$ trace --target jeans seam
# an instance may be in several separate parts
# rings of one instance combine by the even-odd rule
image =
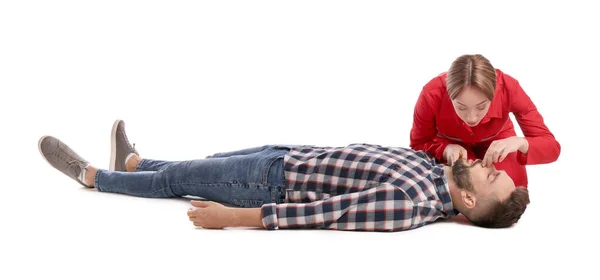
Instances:
[[[149,192],[130,192],[131,195],[136,196],[140,196],[144,197],[161,191],[165,191],[168,187],[164,187],[160,189],[159,189]],[[171,192],[174,196],[174,194],[171,189]]]
[[[136,196],[147,197],[147,196],[161,191],[165,191],[166,188],[170,188],[168,186],[149,192],[131,192],[130,190],[129,194]],[[100,188],[99,185],[99,178],[101,171],[99,169],[94,178],[94,185],[97,190],[105,192],[119,192],[112,189],[108,189]],[[171,189],[171,192],[174,196],[174,194]]]
[[[272,201],[273,198],[273,191],[271,187],[258,183],[248,183],[244,184],[240,183],[224,182],[214,182],[206,183],[195,181],[186,181],[184,182],[180,181],[169,185],[178,187],[188,185],[196,185],[201,187],[212,186],[216,185],[220,187],[226,188],[241,187],[250,185],[254,184],[261,187],[266,187]],[[249,207],[255,207],[247,202],[249,201],[260,201],[264,204],[269,203],[265,201],[257,199],[247,199],[247,201],[239,200],[238,198],[229,197],[229,200],[226,201],[226,203],[232,204],[237,206],[246,208]]]
[[[211,182],[193,181],[178,181],[170,184],[176,186],[189,184],[206,185],[222,185],[220,184],[229,185],[233,185],[237,184],[241,185],[245,185],[245,184],[226,181],[224,182]],[[254,184],[258,185],[262,185],[261,186],[263,185],[259,183],[255,183]],[[250,183],[246,183],[249,185],[250,185],[254,183]]]
[[[97,170],[97,171],[94,177],[94,186],[96,189],[101,190],[98,186],[99,186],[98,180],[99,181],[100,170]]]

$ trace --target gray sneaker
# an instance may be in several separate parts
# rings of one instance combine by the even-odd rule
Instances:
[[[110,169],[112,171],[127,171],[126,168],[125,161],[128,155],[132,153],[139,155],[138,151],[135,148],[135,144],[132,146],[129,142],[127,136],[125,132],[125,124],[123,120],[116,120],[113,125],[112,129],[111,138],[111,146]]]
[[[56,169],[85,187],[93,187],[85,184],[83,169],[90,163],[85,160],[64,143],[52,136],[42,136],[38,143],[38,147],[41,154],[48,163]]]

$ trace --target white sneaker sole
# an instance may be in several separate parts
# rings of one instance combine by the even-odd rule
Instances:
[[[118,125],[121,120],[116,120],[113,125],[111,135],[111,154],[109,164],[110,162],[109,170],[111,171],[115,171],[116,163],[116,134],[118,126]]]

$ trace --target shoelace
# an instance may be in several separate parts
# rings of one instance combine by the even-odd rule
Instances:
[[[139,153],[135,147],[135,143],[133,143],[133,152],[139,156]]]
[[[82,178],[81,176],[83,172],[81,171],[85,169],[85,167],[84,163],[80,161],[75,159],[76,160],[67,161],[68,166],[67,169],[67,170],[79,180],[83,183],[85,182],[85,178]]]
[[[121,133],[124,138],[126,142],[127,143],[129,144],[130,142],[128,138],[126,133],[125,133],[124,129],[120,131],[122,132]],[[132,149],[134,153],[139,155],[139,154],[135,147],[135,143],[132,143],[133,145]]]
[[[67,164],[65,172],[73,176],[76,178],[76,179],[85,184],[85,180],[82,177],[83,171],[88,163],[83,160],[77,158],[73,151],[63,144],[59,144],[57,148],[48,156],[52,156],[61,161]]]
[[[62,161],[66,162],[69,166],[70,165],[74,162],[78,161],[80,160],[74,159],[74,156],[67,150],[62,147],[60,147],[54,151],[53,156],[54,156]]]

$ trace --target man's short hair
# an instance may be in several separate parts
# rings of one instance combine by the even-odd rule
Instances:
[[[528,189],[523,187],[517,187],[506,201],[493,201],[486,214],[471,220],[474,225],[487,228],[502,228],[509,227],[518,221],[525,210],[530,201],[529,198]]]

